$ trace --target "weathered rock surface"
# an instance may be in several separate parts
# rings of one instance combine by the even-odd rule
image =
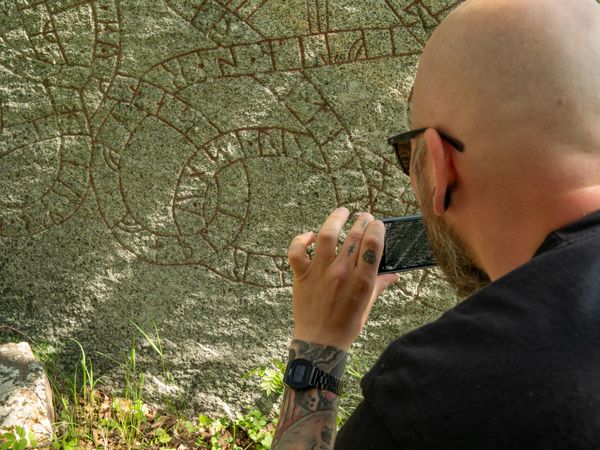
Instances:
[[[36,360],[27,342],[0,345],[0,433],[14,430],[15,425],[23,427],[28,434],[30,429],[35,433],[38,444],[50,441],[52,437],[52,429],[51,425],[54,420],[54,415],[52,403],[52,394],[48,379],[41,363]]]
[[[95,373],[116,388],[124,385],[120,367],[113,362],[143,338],[132,322],[149,332],[158,329],[175,383],[197,412],[218,415],[251,407],[260,399],[260,390],[242,378],[247,371],[285,357],[293,332],[291,301],[292,276],[286,256],[294,235],[317,229],[332,210],[343,205],[354,213],[367,210],[378,218],[416,213],[417,205],[408,179],[401,172],[387,138],[409,128],[408,101],[421,50],[432,31],[462,0],[47,0],[0,1],[0,324],[15,327],[38,341],[50,341],[62,358],[56,362],[70,374],[81,351],[72,338],[93,358]],[[370,362],[397,336],[436,318],[456,301],[435,270],[407,272],[379,298],[356,348]],[[160,400],[165,393],[159,381],[163,364],[150,347],[138,352],[149,390]]]

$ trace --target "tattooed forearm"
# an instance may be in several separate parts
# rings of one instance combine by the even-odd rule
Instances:
[[[317,367],[327,372],[331,375],[337,378],[342,378],[344,371],[347,358],[347,352],[335,347],[311,343],[297,339],[294,339],[290,345],[288,359],[306,359],[314,362]]]
[[[286,387],[279,421],[272,446],[272,450],[311,450],[315,449],[324,450],[332,450],[336,432],[336,419],[339,400],[337,395],[317,388],[304,391],[296,391]]]
[[[339,398],[334,393],[316,388],[302,391],[297,391],[286,387],[282,404],[279,422],[274,438],[272,450],[329,450],[333,449],[336,431],[336,421]],[[342,378],[348,353],[334,347],[314,344],[294,339],[290,347],[289,354],[289,359],[308,359],[312,361],[321,369],[326,371],[337,378]]]

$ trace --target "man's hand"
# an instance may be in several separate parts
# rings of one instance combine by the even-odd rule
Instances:
[[[376,275],[383,249],[385,230],[382,221],[377,221],[368,213],[361,214],[352,227],[339,253],[336,252],[340,232],[348,218],[350,212],[344,207],[333,212],[322,225],[317,237],[314,259],[310,259],[306,249],[316,240],[312,232],[297,236],[292,241],[288,254],[290,265],[294,275],[293,288],[293,313],[295,325],[294,338],[290,347],[290,360],[299,358],[311,360],[318,367],[338,379],[342,378],[348,349],[365,324],[374,301],[391,282],[397,281],[396,274]],[[273,450],[286,450],[333,449],[336,433],[336,419],[339,399],[336,394],[318,388],[296,391],[286,386],[279,422],[272,445]]]
[[[313,232],[295,236],[289,248],[288,256],[293,275],[293,299],[294,338],[302,341],[331,346],[347,350],[363,328],[374,302],[390,283],[398,280],[397,274],[376,275],[383,250],[385,231],[384,223],[375,219],[368,213],[362,213],[352,226],[340,251],[336,254],[340,231],[348,219],[349,211],[345,208],[339,208],[328,217],[319,230],[313,260],[307,255],[307,248],[316,240]]]

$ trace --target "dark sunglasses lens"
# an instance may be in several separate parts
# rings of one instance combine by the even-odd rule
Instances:
[[[403,170],[406,175],[409,175],[410,162],[411,156],[411,145],[410,140],[405,142],[399,142],[395,143],[395,149],[396,153],[399,163]]]

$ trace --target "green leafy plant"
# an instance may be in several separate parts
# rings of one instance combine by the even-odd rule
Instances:
[[[260,380],[260,388],[268,395],[275,395],[277,398],[283,395],[285,387],[283,380],[283,378],[286,366],[284,362],[275,358],[271,363],[271,367],[261,367],[250,370],[243,378],[246,379],[251,376],[257,376]]]
[[[27,448],[37,448],[37,442],[35,434],[32,430],[27,431],[24,427],[19,426],[14,426],[11,430],[0,434],[0,450],[23,450]]]
[[[268,426],[270,421],[267,417],[262,414],[259,410],[253,410],[244,416],[239,416],[234,422],[234,431],[236,427],[238,427],[244,430],[248,437],[256,444],[255,449],[258,450],[265,450],[270,449],[274,434],[275,425],[271,424],[273,429],[269,430]]]
[[[367,372],[371,366],[370,362],[367,358],[360,354],[350,353],[347,362],[345,378],[345,386],[341,396],[337,420],[338,429],[341,427],[363,399],[362,393],[360,387],[360,381]]]
[[[56,438],[53,443],[53,448],[56,450],[74,450],[78,449],[78,438],[64,436],[60,439]]]
[[[178,448],[183,444],[188,448],[211,450],[270,450],[278,419],[270,417],[257,409],[238,415],[234,418],[224,417],[212,418],[206,415],[199,415],[194,419],[180,417],[174,408],[171,416],[164,409],[160,414],[144,404],[145,374],[139,367],[138,343],[134,337],[128,350],[123,352],[119,360],[98,352],[102,356],[107,358],[121,369],[123,378],[122,389],[118,396],[109,396],[102,391],[102,379],[96,377],[92,361],[85,351],[83,345],[73,339],[79,349],[80,357],[71,374],[67,376],[53,360],[54,350],[51,345],[37,344],[31,347],[45,367],[50,369],[48,373],[54,394],[57,422],[52,446],[53,450],[73,450],[83,448],[109,448],[170,450]],[[359,387],[359,381],[369,368],[369,362],[364,356],[350,354],[346,374],[346,387],[340,399],[340,411],[338,415],[339,428],[362,399]],[[282,360],[274,359],[265,367],[254,368],[242,378],[257,377],[260,390],[280,402],[285,388],[283,381],[285,364]],[[163,342],[156,326],[153,322],[154,332],[150,334],[134,323],[136,329],[160,357],[164,378],[174,380],[168,370]],[[19,450],[27,446],[27,436],[32,444],[33,435],[28,436],[23,429],[16,428],[0,435],[0,450]],[[179,399],[173,400],[179,404]]]

